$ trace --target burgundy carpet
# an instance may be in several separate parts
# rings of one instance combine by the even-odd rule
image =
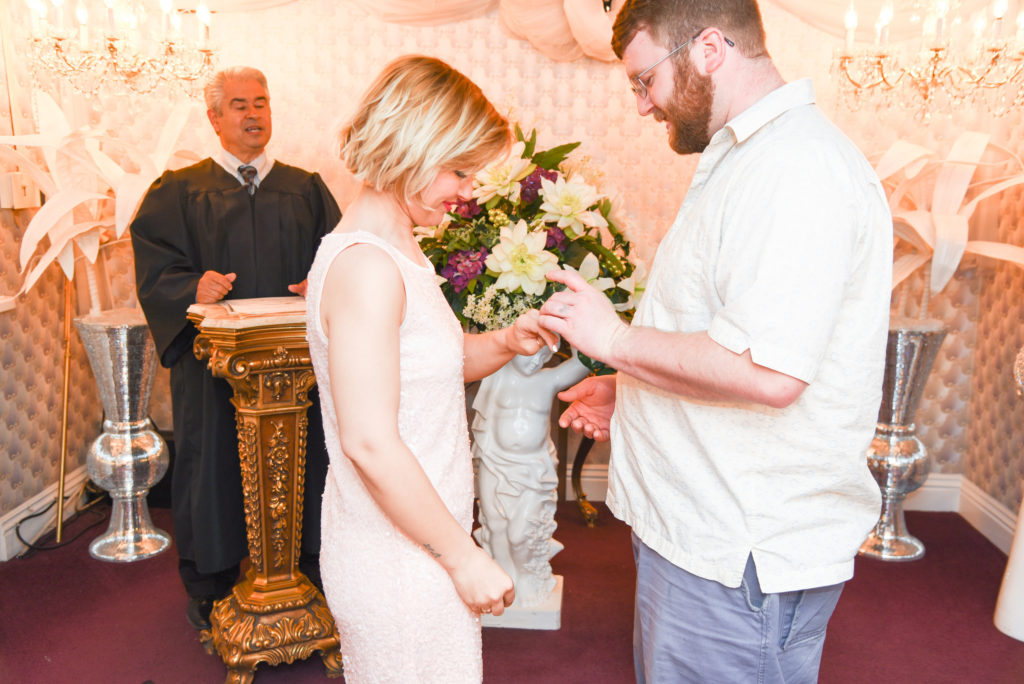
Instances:
[[[225,670],[217,658],[206,654],[184,616],[185,595],[178,581],[174,551],[143,561],[124,565],[95,561],[88,556],[88,542],[106,528],[106,521],[63,548],[0,563],[0,684],[200,684],[224,682]],[[1006,557],[955,513],[909,513],[907,526],[928,545],[925,559],[904,565],[859,559],[855,579],[848,584],[831,624],[821,671],[821,682],[841,684],[863,682],[1024,684],[1024,644],[997,632],[991,619]],[[484,629],[485,681],[489,684],[612,684],[632,682],[631,645],[633,570],[628,530],[601,506],[598,527],[586,529],[572,503],[560,506],[556,536],[566,547],[552,562],[556,572],[564,576],[565,588],[561,631]],[[329,681],[319,660],[257,669],[255,683],[303,684]],[[166,509],[152,509],[155,524],[169,530],[170,516]],[[90,522],[88,512],[65,529],[66,540]]]

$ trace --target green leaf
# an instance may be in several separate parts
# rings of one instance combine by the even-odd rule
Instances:
[[[596,375],[610,375],[616,373],[616,369],[602,362],[592,359],[581,352],[577,351],[577,355],[581,363],[589,369]]]
[[[575,142],[557,146],[545,151],[539,152],[531,157],[531,160],[538,166],[547,170],[552,170],[557,169],[558,165],[565,159],[567,155],[579,146],[581,142]]]
[[[525,147],[522,157],[525,159],[532,159],[536,145],[536,140],[537,134],[536,129],[532,129],[528,140],[523,140]]]

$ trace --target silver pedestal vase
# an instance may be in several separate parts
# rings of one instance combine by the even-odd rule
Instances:
[[[115,562],[131,562],[158,554],[170,545],[169,535],[153,526],[145,497],[149,490],[167,471],[169,460],[165,444],[148,417],[148,408],[156,370],[155,346],[141,311],[134,309],[114,309],[75,319],[75,324],[88,356],[104,409],[103,431],[91,446],[86,461],[89,477],[112,496],[111,518],[107,531],[90,544],[90,554],[96,559]]]
[[[889,330],[883,386],[883,398],[874,437],[866,455],[869,467],[881,490],[882,508],[880,518],[859,551],[861,555],[892,561],[907,561],[919,559],[926,552],[923,543],[906,531],[903,503],[905,496],[919,488],[926,480],[930,467],[926,448],[916,436],[914,417],[934,361],[947,332],[943,324],[936,320],[894,319]]]

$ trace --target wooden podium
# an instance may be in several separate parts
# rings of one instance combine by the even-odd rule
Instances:
[[[343,675],[338,632],[323,596],[297,568],[300,551],[306,449],[308,392],[316,384],[305,336],[305,305],[300,297],[235,300],[189,307],[188,318],[200,329],[193,348],[198,359],[207,359],[212,375],[226,379],[233,387],[250,566],[246,574],[229,595],[214,604],[210,628],[199,636],[208,653],[218,653],[228,668],[226,684],[249,684],[260,662],[276,665],[306,658],[320,650],[329,678]]]

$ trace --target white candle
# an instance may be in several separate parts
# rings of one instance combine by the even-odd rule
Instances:
[[[107,9],[106,18],[106,30],[108,36],[113,36],[115,33],[115,25],[114,4],[115,0],[104,0],[104,3]]]
[[[173,5],[172,0],[160,0],[160,5],[162,13],[162,38],[166,41],[169,36],[171,19],[170,18]]]
[[[171,35],[171,40],[180,38],[181,26],[181,17],[179,13],[176,12],[169,15],[169,19]]]
[[[888,33],[889,25],[893,17],[893,7],[891,2],[887,2],[881,7],[876,27],[876,44],[883,47],[888,44]]]
[[[994,22],[993,33],[993,37],[997,39],[1001,38],[1003,19],[1007,10],[1007,0],[995,0],[992,7]]]
[[[197,25],[199,35],[198,40],[199,48],[204,50],[207,46],[209,41],[209,35],[211,19],[211,14],[205,2],[201,0],[196,9]]]
[[[984,43],[983,39],[984,31],[987,25],[987,21],[984,15],[980,14],[975,19],[973,25],[973,34],[972,43],[970,48],[971,52],[976,53],[980,55],[984,54]]]
[[[935,3],[934,10],[935,34],[935,45],[940,45],[943,41],[948,27],[946,20],[949,9],[948,2],[942,0]]]
[[[848,53],[852,53],[854,45],[856,28],[857,28],[858,19],[854,4],[852,1],[844,17],[844,24],[846,31],[846,49]]]
[[[75,15],[79,25],[79,38],[83,49],[87,48],[88,40],[88,13],[83,3],[80,0],[76,7]]]
[[[63,0],[51,0],[56,10],[56,14],[55,18],[54,27],[57,33],[62,33],[64,28],[64,13]]]
[[[43,28],[45,23],[46,7],[40,0],[28,0],[28,4],[30,11],[32,27],[32,38],[40,38],[43,34]]]

